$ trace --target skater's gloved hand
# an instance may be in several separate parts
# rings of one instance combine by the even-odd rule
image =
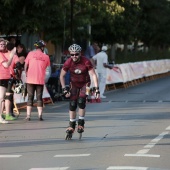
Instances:
[[[100,94],[99,87],[95,87],[95,97],[97,100],[100,96]]]
[[[70,95],[70,91],[69,87],[64,87],[66,88],[62,88],[63,93],[66,98],[70,97],[71,93]]]

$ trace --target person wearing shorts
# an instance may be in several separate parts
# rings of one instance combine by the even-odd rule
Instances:
[[[78,133],[82,133],[84,130],[85,117],[86,97],[86,89],[90,84],[90,79],[89,74],[90,74],[94,82],[96,95],[96,98],[99,98],[99,93],[100,95],[99,89],[97,76],[90,60],[83,56],[81,56],[81,47],[76,44],[72,44],[68,49],[70,53],[70,58],[67,59],[64,64],[61,70],[60,76],[60,80],[63,92],[65,96],[66,97],[70,97],[69,112],[70,119],[69,123],[69,127],[66,129],[66,133],[68,130],[74,132],[76,124],[76,112],[77,106],[79,107],[78,114],[79,114],[78,123]],[[67,88],[65,82],[65,78],[66,74],[69,70],[70,72],[70,88]]]
[[[27,108],[27,113],[26,120],[30,121],[31,119],[31,113],[33,105],[34,97],[35,91],[36,93],[37,103],[38,117],[40,121],[43,121],[42,115],[43,109],[43,100],[42,98],[44,85],[45,83],[45,75],[46,69],[49,65],[50,67],[50,60],[48,55],[44,54],[44,50],[45,44],[43,40],[38,40],[40,41],[36,41],[34,45],[36,48],[36,50],[29,52],[25,61],[25,71],[26,75],[27,91],[28,95]]]
[[[16,53],[16,47],[13,48],[10,52],[6,50],[7,41],[3,39],[0,39],[0,74],[1,72],[0,77],[0,123],[8,123],[8,121],[4,120],[2,116],[3,111],[5,106],[6,113],[9,114],[10,112],[10,98],[11,98],[10,94],[7,90],[8,88],[8,84],[11,77],[10,72],[10,66],[12,62],[13,58]]]

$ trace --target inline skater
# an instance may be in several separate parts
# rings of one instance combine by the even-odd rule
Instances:
[[[85,117],[86,97],[86,89],[90,84],[90,75],[94,82],[96,98],[99,98],[100,94],[99,89],[97,76],[90,60],[83,56],[81,56],[81,48],[80,46],[76,44],[72,44],[68,49],[70,53],[70,58],[67,59],[64,64],[61,70],[60,76],[60,80],[62,88],[63,93],[66,97],[70,97],[69,110],[70,121],[69,122],[69,126],[66,130],[66,139],[71,139],[76,127],[76,112],[77,106],[79,107],[78,114],[79,115],[77,132],[80,134],[80,139],[81,137],[82,132],[84,132]],[[65,76],[68,71],[70,71],[70,87],[66,87],[65,82]]]

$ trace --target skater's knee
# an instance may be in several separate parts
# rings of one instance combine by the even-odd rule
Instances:
[[[78,105],[80,109],[84,109],[86,106],[86,98],[81,98],[81,96],[78,100]]]
[[[70,102],[70,111],[75,111],[77,108],[77,101],[73,100],[71,101]]]

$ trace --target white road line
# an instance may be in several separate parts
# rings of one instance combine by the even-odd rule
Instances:
[[[92,154],[72,154],[68,155],[56,155],[53,157],[81,157],[90,156]]]
[[[123,156],[134,156],[149,157],[160,157],[160,155],[157,155],[147,154],[150,150],[151,148],[155,146],[157,142],[161,140],[165,135],[169,134],[169,132],[162,132],[162,133],[157,136],[157,137],[152,140],[151,141],[151,142],[144,146],[144,149],[140,150],[135,154],[126,154]]]
[[[146,154],[125,154],[124,156],[138,157],[160,157],[160,155]]]
[[[143,149],[141,150],[140,150],[136,153],[139,154],[144,154],[148,153],[150,149]]]
[[[160,140],[166,135],[170,132],[162,132],[161,134],[151,141],[151,142],[155,142],[156,143]]]
[[[145,144],[144,148],[150,148],[154,147],[156,143],[150,143],[146,145]]]
[[[21,155],[0,155],[0,158],[17,158],[23,156]]]
[[[166,129],[166,130],[170,130],[170,126],[169,125]]]
[[[111,166],[106,169],[108,170],[146,170],[149,168],[147,167],[141,167],[127,166]]]
[[[66,170],[70,167],[57,167],[53,168],[32,168],[28,170]]]

